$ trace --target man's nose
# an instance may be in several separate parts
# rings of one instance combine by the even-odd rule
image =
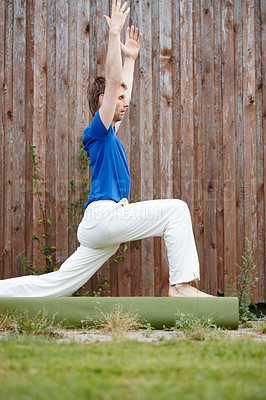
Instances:
[[[128,107],[129,105],[128,101],[125,99],[124,102],[124,107]]]

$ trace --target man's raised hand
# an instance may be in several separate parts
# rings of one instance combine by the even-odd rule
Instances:
[[[142,36],[141,32],[138,36],[138,28],[134,28],[133,24],[130,29],[128,26],[126,33],[126,40],[125,45],[121,43],[121,47],[123,54],[127,57],[133,58],[135,60],[137,57],[139,53],[140,45],[142,37]]]
[[[142,36],[141,32],[138,36],[138,28],[134,28],[133,24],[132,26],[127,28],[126,33],[126,39],[125,44],[124,44],[120,42],[121,49],[123,53],[126,57],[133,58],[135,61],[139,53]],[[105,19],[110,29],[111,20],[108,16],[104,16]]]
[[[126,18],[129,13],[130,9],[129,6],[127,9],[127,2],[124,2],[122,6],[121,5],[121,0],[113,0],[111,18],[105,15],[104,16],[110,28],[110,32],[119,33],[120,33],[125,23]]]

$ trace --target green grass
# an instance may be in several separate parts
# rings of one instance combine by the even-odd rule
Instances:
[[[7,400],[66,400],[70,399],[125,400],[207,399],[224,400],[264,399],[266,388],[266,343],[251,341],[221,340],[213,342],[199,342],[180,340],[160,344],[140,343],[133,341],[124,341],[120,343],[97,343],[91,344],[59,343],[54,340],[28,336],[17,338],[13,337],[0,340],[0,398]]]

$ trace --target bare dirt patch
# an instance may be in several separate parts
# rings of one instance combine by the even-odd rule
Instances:
[[[151,331],[139,330],[125,333],[121,339],[138,340],[136,341],[142,342],[161,343],[170,340],[184,339],[184,334],[180,331],[154,330]],[[62,338],[57,340],[61,342],[70,342],[72,341],[82,343],[90,343],[111,341],[115,338],[110,334],[103,333],[99,330],[95,329],[84,330],[80,329],[81,330],[62,330]],[[262,334],[258,332],[258,327],[264,322],[260,321],[250,321],[250,327],[244,327],[240,326],[237,330],[222,330],[217,333],[222,336],[220,337],[231,339],[248,339],[266,342],[266,334]]]

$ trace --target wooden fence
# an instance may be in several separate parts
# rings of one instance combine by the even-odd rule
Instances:
[[[213,294],[230,294],[227,288],[231,270],[236,275],[235,261],[241,263],[246,237],[252,241],[259,279],[255,295],[257,302],[265,302],[266,251],[265,230],[266,208],[265,159],[266,141],[266,3],[262,0],[203,0],[199,1],[185,0],[130,0],[130,23],[138,27],[144,36],[140,55],[136,67],[132,103],[123,123],[120,136],[128,155],[132,180],[131,199],[182,198],[190,207],[201,266],[201,288]],[[76,248],[75,230],[69,227],[73,222],[70,217],[79,194],[78,186],[89,176],[88,170],[80,168],[79,146],[83,131],[90,121],[86,93],[88,81],[104,73],[107,33],[107,27],[102,15],[110,13],[111,0],[6,0],[0,2],[0,181],[0,276],[5,278],[24,274],[24,268],[18,256],[20,252],[39,268],[45,265],[40,244],[32,241],[32,234],[43,235],[41,212],[32,177],[33,170],[29,145],[36,145],[41,200],[52,226],[48,223],[49,243],[56,245],[56,260],[65,260]],[[123,259],[106,263],[84,288],[96,290],[103,277],[107,277],[112,296],[158,296],[167,294],[168,268],[165,245],[161,239],[155,238],[130,243]]]

